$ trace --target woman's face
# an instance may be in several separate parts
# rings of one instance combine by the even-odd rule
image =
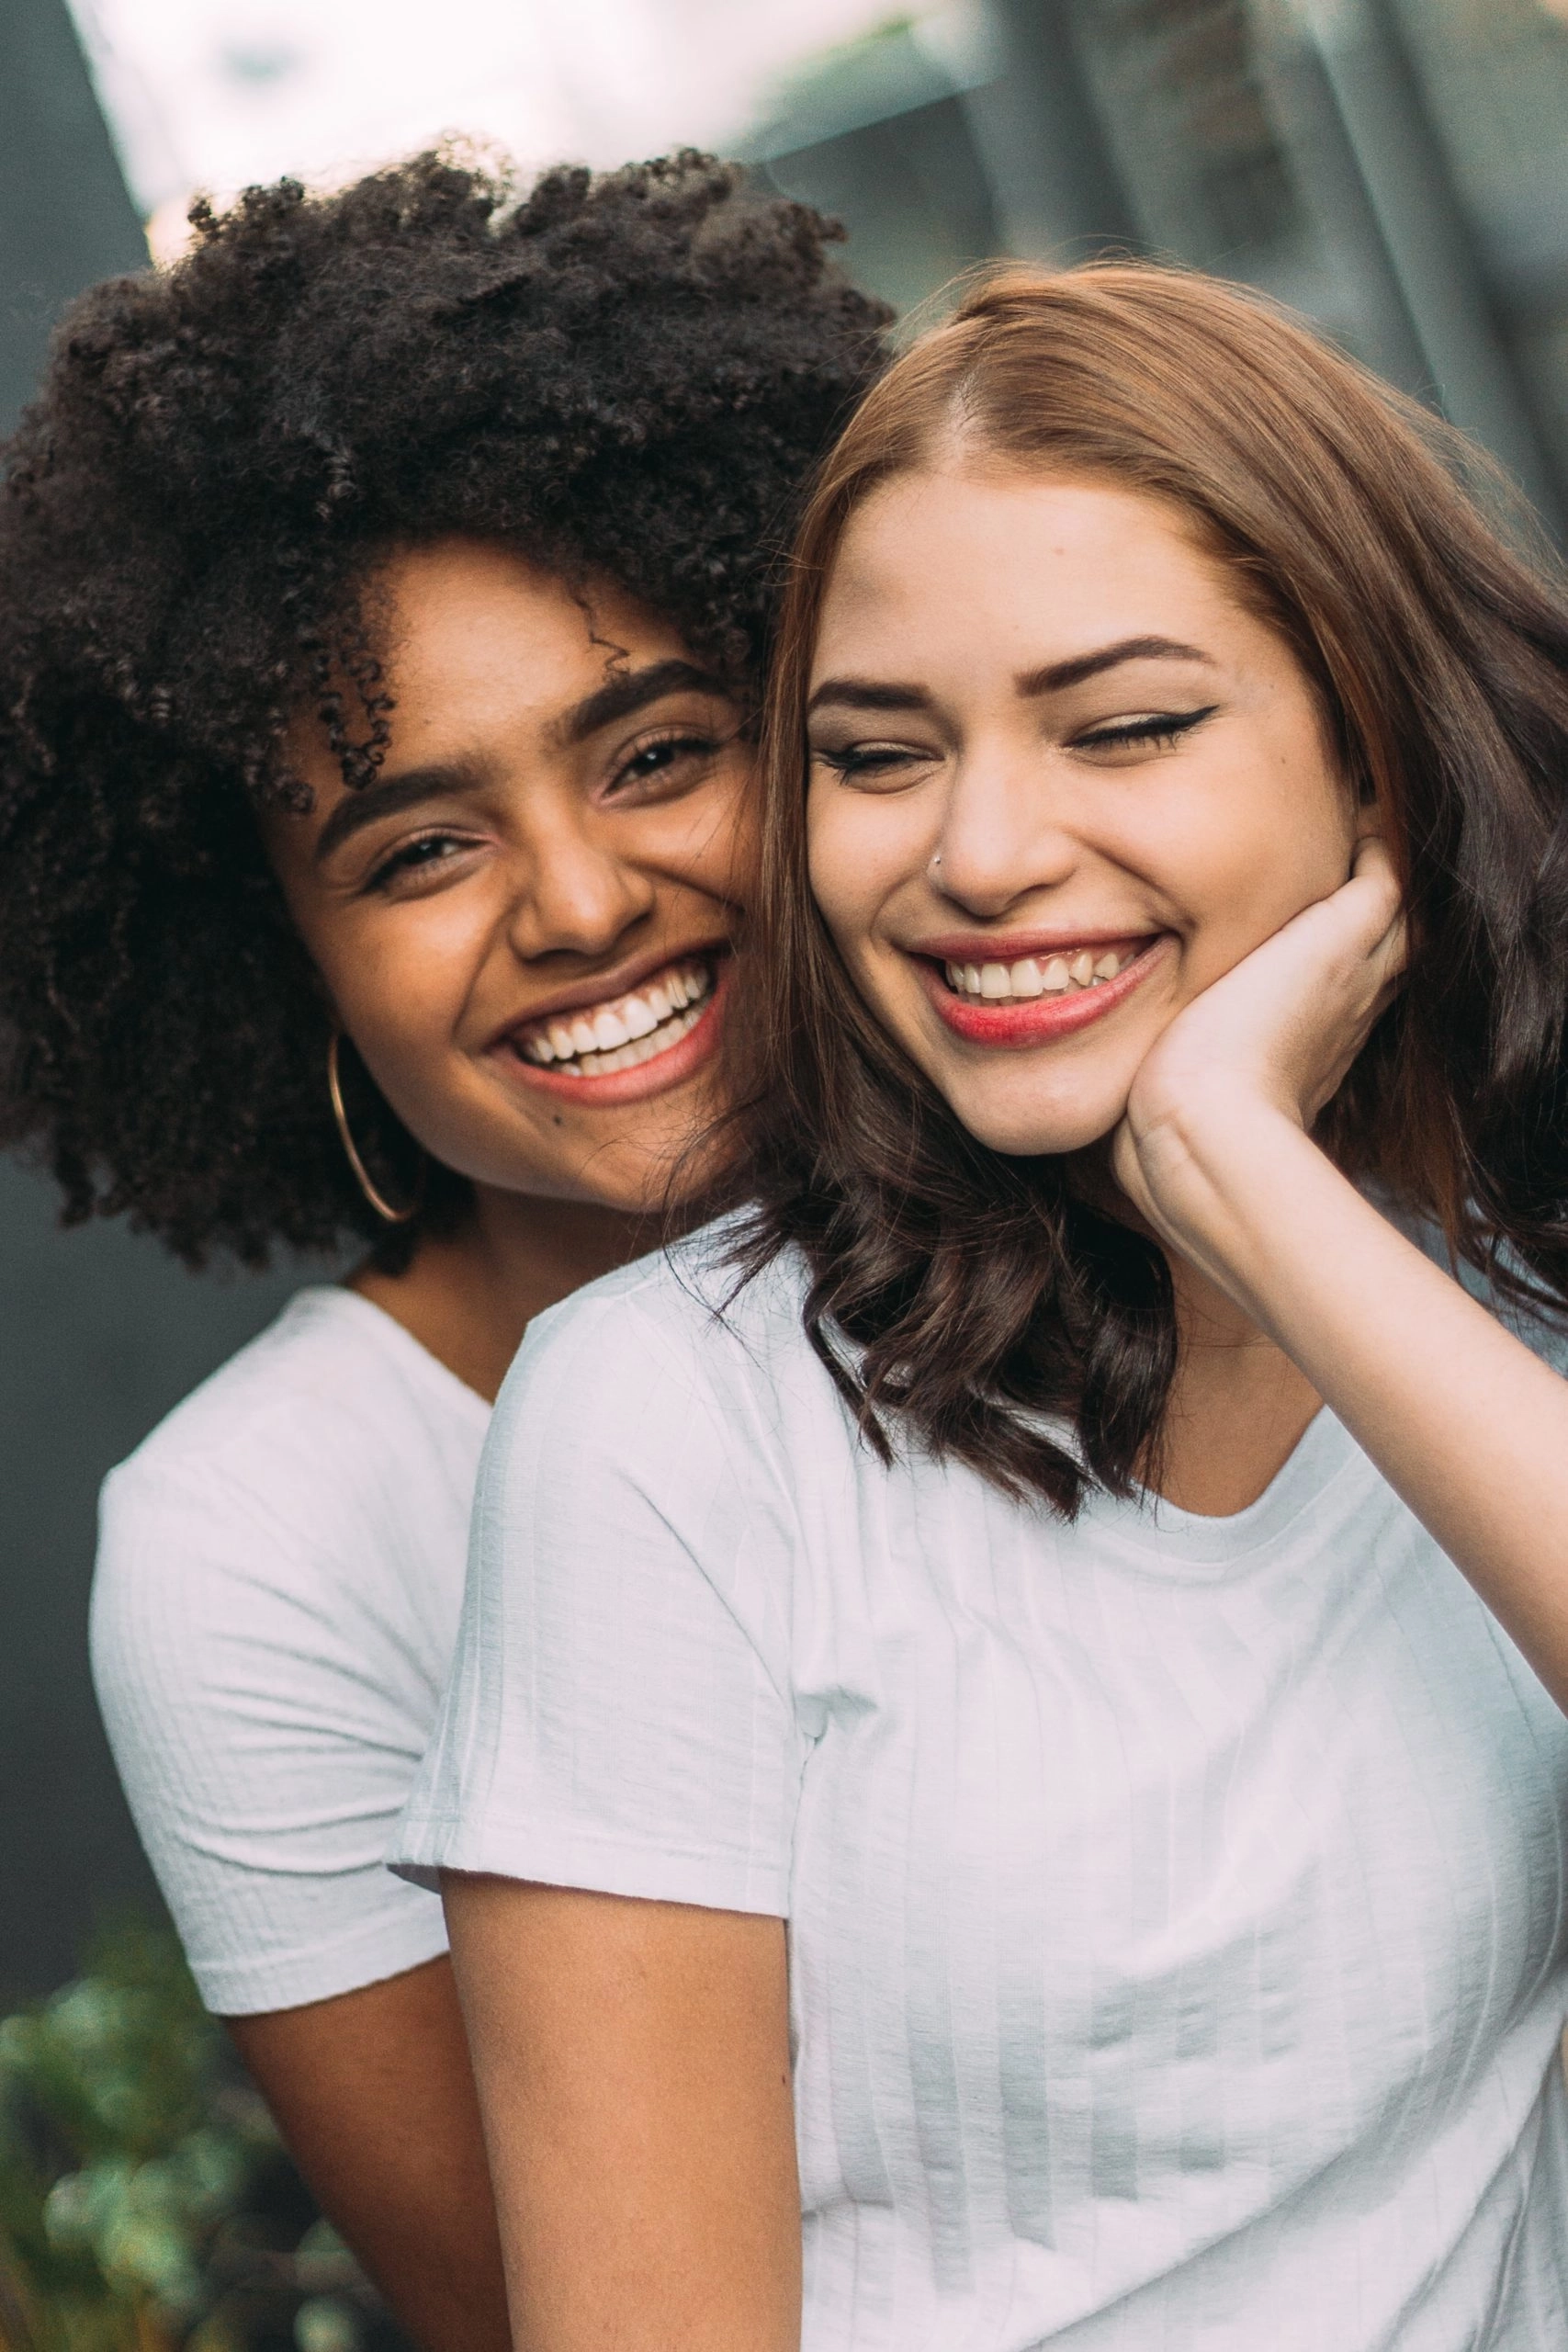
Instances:
[[[349,791],[317,718],[302,716],[290,741],[294,763],[316,796],[310,815],[270,814],[266,839],[291,910],[344,1029],[392,1109],[434,1157],[487,1187],[638,1209],[659,1197],[671,1161],[707,1110],[743,860],[750,755],[737,735],[742,713],[664,622],[606,589],[586,600],[507,550],[457,540],[399,556],[375,584],[389,616],[391,745],[375,783]]]
[[[829,584],[811,679],[809,854],[812,887],[852,980],[875,1015],[980,1140],[1005,1154],[1064,1153],[1090,1146],[1116,1126],[1141,1060],[1179,1009],[1296,913],[1345,881],[1358,828],[1354,802],[1334,763],[1313,690],[1285,642],[1237,600],[1225,569],[1200,548],[1173,504],[1092,480],[996,469],[929,471],[894,481],[869,497],[851,522]]]

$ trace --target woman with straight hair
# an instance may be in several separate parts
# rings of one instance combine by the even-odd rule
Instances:
[[[773,688],[754,991],[767,1020],[739,1038],[750,1210],[676,1252],[591,1286],[535,1328],[503,1391],[484,1462],[456,1678],[397,1849],[445,1889],[495,2178],[519,2346],[824,2351],[1540,2352],[1568,2327],[1568,2107],[1559,2053],[1568,1988],[1568,1409],[1561,1318],[1568,1285],[1568,607],[1559,582],[1507,549],[1450,469],[1454,438],[1284,315],[1201,277],[1111,266],[984,285],[872,390],[820,477],[799,539]]]
[[[0,530],[0,1129],[53,1169],[71,1220],[124,1212],[186,1261],[317,1249],[359,1261],[345,1282],[319,1281],[167,1419],[107,1483],[93,1610],[95,1678],[127,1793],[206,2003],[224,2019],[321,2199],[427,2352],[492,2352],[508,2335],[493,2206],[439,1905],[383,1869],[384,1849],[432,1727],[457,1629],[474,1477],[493,1393],[532,1314],[649,1246],[673,1163],[714,1108],[720,1024],[733,1008],[731,940],[748,879],[755,719],[779,548],[806,474],[880,362],[884,311],[830,267],[831,228],[802,207],[756,197],[738,168],[687,153],[600,177],[563,167],[527,187],[431,154],[316,198],[291,183],[251,190],[221,219],[199,207],[185,260],[93,289],[63,322],[47,385],[7,452]]]

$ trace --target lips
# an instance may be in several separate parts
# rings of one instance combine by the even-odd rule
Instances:
[[[1171,942],[1164,935],[1150,939],[1091,943],[1001,961],[945,956],[938,962],[924,955],[916,958],[928,998],[945,1026],[966,1043],[991,1047],[1027,1048],[1074,1034],[1106,1017],[1127,1001],[1166,959]]]

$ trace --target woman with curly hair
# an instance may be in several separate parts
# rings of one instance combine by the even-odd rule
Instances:
[[[44,390],[8,449],[0,516],[0,1119],[54,1170],[70,1220],[124,1213],[186,1261],[371,1245],[348,1284],[315,1286],[172,1416],[107,1482],[93,1625],[96,1679],[131,1804],[209,2005],[225,2018],[322,2200],[423,2343],[488,2348],[506,2340],[492,2206],[438,1905],[382,1870],[384,1846],[431,1726],[457,1624],[474,1473],[494,1390],[529,1318],[646,1245],[674,1154],[706,1113],[746,854],[751,713],[770,627],[769,565],[804,476],[878,364],[884,312],[832,273],[816,215],[750,196],[735,169],[690,153],[602,177],[555,170],[521,198],[484,174],[429,156],[320,200],[287,182],[195,217],[195,248],[175,268],[99,286],[64,321]]]
[[[395,1849],[446,1885],[522,2343],[533,2352],[1529,2352],[1568,2341],[1568,595],[1503,543],[1451,471],[1463,446],[1284,315],[1199,277],[1117,266],[987,285],[874,388],[818,480],[786,593],[765,761],[754,1023],[736,1031],[750,1213],[566,1301],[525,1342],[486,1446],[455,1683]]]

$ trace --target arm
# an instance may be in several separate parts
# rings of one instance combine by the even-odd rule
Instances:
[[[227,2019],[228,2030],[321,2206],[423,2352],[503,2352],[510,2342],[499,2241],[472,2075],[450,1964],[443,1958],[348,1994],[294,2008]]]
[[[784,1921],[771,1917],[447,1873],[448,1925],[489,2142],[518,2352],[796,2352],[800,2326],[800,2223],[792,2112]]]
[[[1182,1012],[1140,1069],[1114,1151],[1119,1180],[1162,1238],[1213,1281],[1289,1354],[1506,1627],[1560,1703],[1568,1706],[1568,1384],[1377,1213],[1310,1140],[1310,1123],[1348,1070],[1397,973],[1403,951],[1397,897],[1382,851],[1364,852],[1351,882],[1282,930]]]

